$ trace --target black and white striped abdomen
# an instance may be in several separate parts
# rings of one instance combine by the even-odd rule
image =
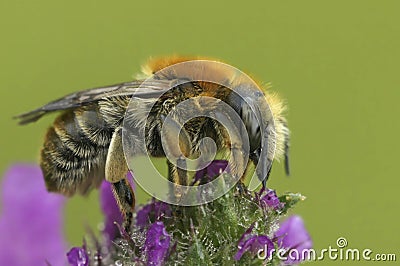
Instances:
[[[108,149],[115,127],[109,124],[101,113],[100,108],[98,103],[94,103],[72,110],[68,110],[57,117],[52,127],[50,127],[46,135],[44,144],[41,154],[41,166],[45,179],[48,190],[58,192],[69,196],[77,192],[83,194],[92,188],[98,186],[104,177],[104,167]]]

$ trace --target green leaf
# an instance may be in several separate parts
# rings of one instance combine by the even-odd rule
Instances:
[[[282,203],[284,203],[284,207],[280,210],[279,211],[280,214],[286,214],[288,211],[290,209],[297,203],[306,199],[307,198],[299,193],[285,193],[279,197],[279,201]]]

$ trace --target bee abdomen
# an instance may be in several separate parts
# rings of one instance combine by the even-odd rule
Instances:
[[[57,118],[54,123],[54,129],[58,137],[64,145],[68,147],[75,155],[81,158],[87,158],[91,156],[96,153],[96,149],[97,145],[93,143],[89,139],[79,126],[77,119],[74,112],[70,111],[64,113]]]
[[[69,147],[64,144],[55,131],[54,127],[51,127],[48,131],[46,136],[46,140],[42,152],[42,158],[48,158],[52,165],[53,165],[57,168],[67,171],[78,168],[87,167],[86,162],[89,160],[84,160],[76,155]]]
[[[83,161],[74,155],[70,149],[64,145],[56,133],[52,126],[47,133],[45,143],[41,153],[41,166],[48,191],[62,192],[60,193],[67,195],[72,195],[78,185],[82,183],[82,176],[75,169],[84,169],[83,165],[87,161]]]
[[[78,109],[74,111],[75,116],[77,121],[77,125],[79,126],[86,138],[87,138],[94,144],[101,147],[108,147],[110,143],[114,129],[114,128],[110,126],[100,114],[100,109],[98,104],[87,107]]]
[[[98,186],[104,177],[104,168],[107,152],[113,129],[107,127],[100,122],[101,118],[94,113],[96,107],[91,108],[80,108],[73,111],[68,111],[59,116],[52,127],[48,130],[41,156],[41,165],[48,190],[59,192],[66,195],[72,195],[77,191],[84,195],[90,188]]]

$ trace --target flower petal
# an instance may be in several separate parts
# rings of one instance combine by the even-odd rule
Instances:
[[[245,243],[252,235],[251,233],[254,227],[254,222],[243,234],[239,240],[238,243],[238,248],[241,249],[242,249]]]
[[[88,266],[89,264],[89,257],[85,249],[80,247],[73,247],[67,254],[68,262],[73,266]]]
[[[264,235],[261,235],[257,237],[257,242],[255,246],[254,243],[252,247],[252,251],[255,255],[261,249],[268,253],[267,254],[266,258],[268,259],[271,255],[272,252],[274,248],[274,245],[272,241],[268,236]]]
[[[224,160],[214,160],[207,168],[207,173],[210,178],[213,178],[219,175],[224,172],[230,172],[228,165],[228,161]]]
[[[115,239],[120,236],[118,227],[114,224],[115,222],[121,225],[123,221],[123,217],[114,196],[111,188],[112,184],[104,180],[101,185],[100,190],[100,202],[101,208],[105,217],[104,226],[103,232],[106,237],[109,244]],[[133,181],[133,177],[129,171],[127,177],[132,187],[134,188]]]
[[[255,236],[253,235],[243,242],[242,245],[237,252],[234,257],[234,260],[240,260],[243,255],[246,251],[250,250],[251,246],[256,240]]]
[[[257,254],[260,249],[262,249],[267,252],[267,254],[266,258],[270,258],[269,257],[274,247],[274,245],[272,241],[268,236],[262,235],[255,235],[251,234],[252,231],[254,227],[253,223],[244,233],[238,242],[238,250],[234,257],[235,260],[240,260],[243,255],[246,251],[249,251],[253,254]]]
[[[161,217],[165,218],[172,217],[172,211],[170,205],[164,202],[158,201],[157,201],[153,199],[151,202],[144,206],[138,211],[137,210],[136,219],[136,224],[137,226],[142,228],[148,225],[152,222],[154,222],[158,221]]]
[[[203,184],[211,181],[222,173],[224,172],[229,173],[230,171],[229,164],[228,166],[228,161],[224,160],[214,160],[212,161],[204,164],[208,166],[206,166],[196,172],[195,177],[193,181],[193,184],[197,182],[200,182],[200,184]]]
[[[53,265],[63,265],[65,262],[65,253],[66,247],[63,234],[62,212],[65,200],[63,196],[56,194],[47,192],[41,170],[38,166],[26,164],[19,164],[10,168],[6,173],[2,183],[2,204],[3,208],[0,218],[0,265],[45,265],[46,260]]]
[[[278,210],[282,208],[284,204],[280,202],[278,197],[276,194],[275,190],[269,189],[265,190],[261,190],[260,193],[260,203],[264,206],[265,206]]]
[[[111,187],[111,183],[107,182],[108,181],[103,181],[100,188],[100,202],[101,208],[105,217],[103,233],[110,242],[120,235],[119,234],[118,228],[114,223],[122,224],[123,218],[113,194]]]
[[[154,222],[149,228],[147,232],[145,244],[145,249],[147,260],[147,265],[162,265],[168,252],[170,246],[171,236],[167,232],[163,223],[161,222]]]
[[[290,250],[294,249],[298,251],[297,253],[301,255],[304,249],[312,249],[312,241],[310,236],[304,225],[302,218],[298,216],[292,216],[282,223],[280,227],[275,234],[275,236],[277,239],[278,245],[280,248],[284,248],[290,251]],[[305,259],[300,256],[299,258],[290,258],[290,255],[285,263],[289,264],[296,263]]]
[[[267,260],[270,257],[271,253],[274,248],[274,245],[272,241],[268,236],[264,235],[251,235],[248,239],[244,241],[237,252],[234,257],[235,260],[240,260],[244,253],[248,251],[252,253],[254,255],[258,254],[259,250],[264,250],[264,252],[267,252],[266,256]]]

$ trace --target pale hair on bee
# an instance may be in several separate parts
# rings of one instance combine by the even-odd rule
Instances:
[[[163,58],[151,59],[142,68],[142,72],[133,81],[76,92],[54,101],[30,112],[17,116],[20,124],[27,124],[36,121],[46,114],[58,111],[62,112],[47,131],[41,153],[40,164],[48,190],[71,196],[76,193],[85,194],[93,188],[97,188],[104,179],[112,183],[113,192],[117,202],[125,218],[124,225],[126,231],[130,231],[135,202],[134,193],[126,177],[129,170],[125,158],[123,149],[122,132],[126,112],[130,102],[134,100],[135,112],[129,118],[135,126],[143,128],[146,132],[145,146],[150,155],[156,157],[165,157],[160,134],[165,117],[181,102],[199,96],[216,98],[232,107],[241,119],[247,132],[250,149],[248,165],[237,166],[232,172],[245,172],[250,163],[261,166],[256,169],[258,178],[265,183],[270,173],[273,160],[284,158],[286,171],[289,175],[289,131],[285,117],[286,106],[283,100],[267,86],[258,85],[246,102],[236,93],[224,86],[201,80],[202,74],[222,76],[228,80],[235,73],[218,68],[205,70],[200,67],[183,68],[178,71],[162,71],[167,67],[194,60],[206,60],[210,58],[173,56]],[[198,141],[208,136],[214,140],[219,150],[233,146],[226,131],[221,124],[207,117],[198,117],[182,125],[180,136],[178,140],[184,156],[189,156],[198,153]],[[263,149],[259,119],[260,114],[267,114],[260,109],[267,108],[260,104],[261,100],[267,101],[272,116],[264,118],[274,126],[268,141],[274,143]],[[188,172],[167,160],[168,168],[168,179],[176,184],[188,185]],[[142,116],[140,110],[150,102],[154,104],[148,116]],[[189,74],[198,73],[199,81],[185,81]],[[229,86],[242,86],[239,80]],[[143,81],[152,76],[151,81]]]

